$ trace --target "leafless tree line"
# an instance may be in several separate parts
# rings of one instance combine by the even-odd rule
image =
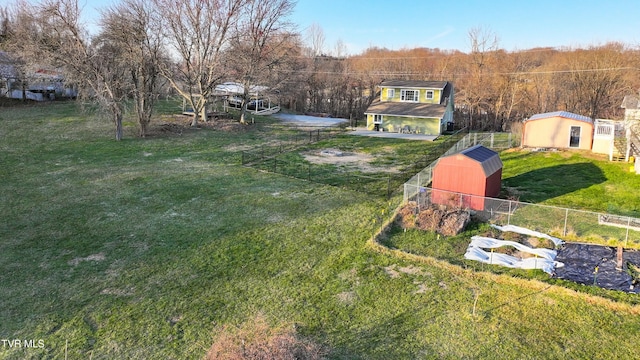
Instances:
[[[252,85],[264,85],[278,92],[281,104],[295,111],[327,114],[331,116],[360,119],[376,93],[376,86],[385,79],[443,80],[454,83],[457,123],[479,130],[503,130],[535,113],[564,110],[596,118],[620,118],[622,113],[620,104],[624,95],[637,93],[640,88],[638,69],[639,49],[612,42],[583,49],[543,48],[509,52],[499,48],[498,37],[488,29],[476,28],[468,30],[469,52],[422,48],[393,50],[372,47],[357,55],[345,56],[344,44],[339,41],[329,55],[326,50],[324,33],[318,25],[310,26],[304,38],[288,20],[295,4],[292,0],[122,0],[101,12],[97,33],[93,34],[82,20],[78,0],[43,0],[37,3],[18,0],[13,4],[0,10],[0,48],[16,54],[26,73],[37,59],[66,70],[67,78],[100,103],[113,119],[117,139],[122,138],[122,119],[126,104],[133,102],[141,136],[145,136],[154,106],[163,85],[167,84],[194,109],[193,127],[205,118],[207,106],[216,85],[226,81],[244,84],[243,105],[249,100]],[[246,123],[244,106],[239,120]]]
[[[138,121],[141,137],[146,135],[153,108],[163,80],[194,109],[193,127],[204,118],[207,104],[216,85],[224,81],[235,80],[245,85],[244,103],[248,100],[250,86],[263,82],[276,87],[283,78],[277,68],[289,65],[287,60],[300,46],[286,19],[293,9],[293,1],[286,0],[122,0],[101,11],[97,33],[93,34],[88,26],[82,22],[81,9],[77,0],[43,0],[34,4],[24,0],[17,0],[13,5],[3,8],[0,14],[0,46],[13,54],[23,66],[43,62],[65,71],[67,81],[73,82],[87,95],[97,100],[101,107],[111,115],[115,126],[116,139],[122,139],[122,121],[125,104],[132,99]]]
[[[455,85],[456,123],[478,130],[506,130],[513,124],[537,113],[557,111],[569,111],[595,118],[620,119],[624,113],[620,106],[625,95],[638,93],[640,89],[640,49],[617,43],[610,43],[577,49],[567,48],[542,48],[510,52],[500,49],[497,36],[487,29],[475,28],[469,31],[470,52],[420,48],[414,49],[390,50],[373,47],[360,54],[344,58],[328,56],[314,56],[313,63],[299,77],[306,80],[307,104],[313,111],[324,112],[343,117],[354,116],[360,118],[370,98],[377,95],[375,86],[385,79],[428,80],[450,81]],[[339,106],[344,100],[351,105],[346,112]]]

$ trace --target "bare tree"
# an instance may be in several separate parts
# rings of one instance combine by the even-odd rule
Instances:
[[[129,86],[128,91],[134,102],[134,106],[139,128],[139,135],[144,138],[147,133],[147,128],[151,120],[152,112],[158,96],[160,64],[162,60],[162,49],[160,37],[160,33],[157,28],[152,27],[157,24],[152,21],[153,12],[150,2],[146,0],[121,0],[121,2],[103,11],[101,21],[102,31],[99,37],[101,41],[108,43],[128,73]]]
[[[290,31],[291,24],[285,19],[292,12],[295,3],[290,0],[248,0],[242,11],[242,15],[237,28],[232,37],[228,61],[229,67],[236,78],[240,80],[244,89],[240,122],[244,124],[246,120],[247,103],[250,98],[250,92],[258,83],[272,87],[276,87],[278,78],[272,75],[286,62],[290,52],[285,48],[294,44],[288,39],[294,35]]]
[[[27,99],[27,86],[29,82],[29,74],[33,72],[34,62],[29,60],[33,58],[28,50],[30,46],[26,46],[22,42],[22,37],[30,38],[36,30],[32,24],[32,15],[24,10],[32,7],[27,1],[19,0],[12,4],[0,9],[0,49],[7,51],[3,58],[6,62],[3,72],[7,86],[7,93],[11,93],[16,87],[20,88],[22,94],[21,98],[23,101]]]
[[[335,44],[334,47],[334,53],[333,55],[339,58],[345,57],[347,54],[347,48],[345,44],[342,39],[338,39]]]
[[[235,28],[241,14],[242,7],[247,0],[217,0],[213,1],[193,0],[152,0],[158,10],[160,25],[164,30],[166,38],[173,50],[171,54],[175,57],[175,66],[161,66],[161,74],[169,81],[171,85],[190,105],[194,111],[194,115],[191,125],[196,127],[200,118],[206,121],[206,109],[207,101],[215,88],[226,76],[222,60],[223,52],[228,45],[231,31]]]
[[[10,35],[11,29],[11,23],[12,21],[9,7],[8,5],[0,8],[0,49],[2,49]]]
[[[109,112],[115,126],[115,140],[121,140],[123,135],[122,121],[126,91],[125,71],[122,65],[114,56],[115,49],[108,44],[100,41],[93,42],[80,20],[81,12],[77,0],[46,0],[41,3],[32,7],[24,4],[21,10],[23,16],[30,19],[28,30],[21,29],[26,32],[19,37],[25,50],[29,52],[31,57],[35,59],[42,59],[65,70],[67,80],[76,83],[87,95],[96,99],[104,110]]]
[[[625,67],[623,55],[625,50],[623,45],[615,43],[611,43],[603,46],[576,51],[569,59],[569,71],[567,75],[570,93],[566,98],[575,100],[573,106],[566,110],[582,113],[594,119],[603,115],[610,115],[605,111],[613,107],[618,108],[624,93],[620,90],[624,89],[622,69]]]
[[[310,57],[316,57],[322,55],[324,51],[325,41],[325,37],[324,32],[321,26],[317,23],[313,23],[307,30],[307,41],[309,45]]]
[[[498,48],[498,40],[496,35],[490,30],[478,27],[469,30],[468,34],[471,48],[467,65],[467,72],[466,85],[460,92],[458,98],[465,104],[465,109],[468,113],[468,120],[467,125],[470,128],[483,128],[486,124],[488,107],[488,101],[491,94],[491,89],[487,87],[487,76],[490,72],[491,57]],[[474,125],[474,116],[482,120],[483,114],[485,117],[485,122],[481,122]]]

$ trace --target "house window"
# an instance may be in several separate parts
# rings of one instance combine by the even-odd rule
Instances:
[[[431,90],[427,90],[425,94],[425,98],[428,100],[432,100],[434,97],[434,92]]]
[[[394,98],[395,96],[395,89],[387,89],[387,99],[390,100]]]
[[[401,101],[412,102],[418,102],[418,99],[419,91],[415,90],[403,90],[405,89],[401,90]]]

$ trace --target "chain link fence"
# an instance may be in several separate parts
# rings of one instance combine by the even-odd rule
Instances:
[[[365,174],[361,172],[342,169],[337,170],[334,166],[323,164],[314,164],[297,159],[287,158],[286,153],[295,151],[306,145],[332,138],[345,132],[341,129],[324,129],[302,133],[249,150],[240,152],[242,165],[250,166],[261,170],[318,183],[345,188],[377,196],[389,198],[403,190],[403,184],[411,177],[426,166],[436,160],[453,145],[465,138],[465,128],[447,137],[436,146],[429,148],[425,154],[409,165],[393,173],[379,174]]]
[[[432,161],[420,171],[406,182],[405,185],[411,185],[404,187],[404,201],[407,202],[410,197],[415,196],[417,191],[422,187],[427,187],[431,183],[433,170],[439,158],[457,153],[472,146],[481,145],[496,150],[502,150],[520,146],[520,138],[510,133],[468,133],[454,144],[446,151]]]
[[[241,151],[241,161],[242,165],[250,165],[257,162],[268,160],[280,154],[293,150],[302,146],[310,144],[324,140],[333,138],[340,134],[345,133],[346,130],[342,128],[325,128],[306,131],[296,131],[292,133],[281,136],[279,139],[271,141],[268,143],[249,150]]]
[[[527,203],[517,201],[485,197],[422,187],[409,183],[405,183],[405,194],[412,194],[405,199],[405,203],[415,202],[419,210],[434,205],[443,205],[453,208],[462,209],[475,208],[475,216],[482,221],[501,226],[508,225],[518,226],[551,235],[566,240],[614,246],[620,246],[635,248],[640,248],[640,219],[631,217],[586,211],[552,206]]]

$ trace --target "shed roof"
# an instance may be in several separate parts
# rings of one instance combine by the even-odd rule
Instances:
[[[590,123],[594,123],[592,119],[586,116],[581,115],[565,111],[557,111],[555,112],[550,112],[546,113],[536,114],[525,120],[526,121],[536,120],[554,117],[562,117],[566,118],[585,122]]]
[[[476,145],[466,149],[457,154],[451,156],[461,155],[465,156],[479,163],[481,166],[485,175],[487,177],[495,173],[499,170],[502,169],[503,165],[498,153],[492,150],[481,145]]]

